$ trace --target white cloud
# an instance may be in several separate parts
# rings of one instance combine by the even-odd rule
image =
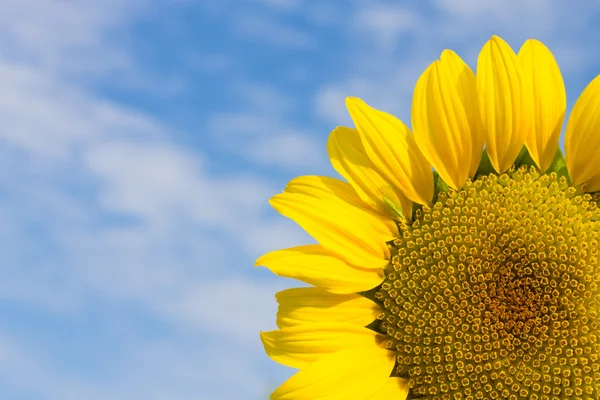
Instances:
[[[90,149],[85,159],[87,167],[101,180],[100,201],[102,206],[109,211],[123,212],[130,215],[139,216],[150,223],[155,219],[160,221],[169,220],[175,214],[179,212],[187,215],[195,209],[205,212],[204,219],[214,219],[218,221],[223,218],[223,205],[209,198],[214,194],[199,178],[201,165],[200,160],[195,156],[181,149],[177,149],[162,143],[147,143],[131,141],[116,140],[112,142],[99,144]]]
[[[174,399],[213,399],[226,400],[266,398],[273,385],[257,366],[256,359],[259,355],[246,343],[240,347],[239,343],[224,340],[209,347],[199,346],[198,336],[181,336],[172,341],[158,338],[126,343],[126,351],[118,362],[95,366],[97,376],[79,377],[75,375],[82,366],[64,364],[57,368],[46,349],[39,349],[25,338],[10,332],[0,332],[0,383],[4,395],[16,394],[17,398],[34,398],[42,400],[76,400],[80,399],[95,400],[113,399],[118,400],[143,399],[153,400]],[[112,377],[117,377],[109,386],[105,381]],[[115,340],[118,346],[125,344],[120,340]],[[91,354],[99,349],[89,349]]]
[[[291,171],[302,171],[307,174],[327,169],[325,143],[328,132],[317,135],[308,129],[298,127],[299,123],[294,121],[293,115],[300,102],[291,95],[263,84],[245,82],[232,85],[231,91],[236,94],[237,105],[235,111],[216,114],[211,116],[207,127],[211,135],[222,147],[244,159],[259,165],[281,168]]]
[[[0,337],[0,370],[6,370],[11,389],[36,398],[71,399],[261,398],[265,394],[260,370],[237,377],[233,388],[228,375],[232,365],[251,371],[258,355],[257,330],[272,328],[274,315],[273,291],[280,286],[242,278],[239,270],[252,271],[253,257],[274,245],[269,229],[276,233],[279,244],[298,234],[298,228],[264,219],[268,197],[279,190],[263,178],[237,171],[216,174],[205,165],[205,155],[185,149],[173,141],[174,129],[145,114],[95,95],[91,84],[108,72],[130,73],[134,65],[126,54],[127,36],[120,43],[109,37],[132,19],[136,3],[64,1],[29,1],[4,2],[0,31],[6,39],[0,41],[0,84],[3,89],[0,100],[0,192],[5,193],[0,204],[0,241],[2,249],[0,300],[43,314],[50,325],[65,319],[95,318],[94,307],[100,305],[110,314],[103,316],[109,324],[128,318],[126,310],[133,308],[159,322],[168,324],[172,333],[159,343],[147,339],[147,332],[137,326],[119,343],[124,349],[105,349],[115,366],[117,377],[89,377],[84,367],[60,368],[60,349],[50,348],[43,355],[27,349],[45,346],[50,339],[36,333],[16,341],[17,333],[7,332],[5,342]],[[295,137],[282,145],[301,146],[303,138]],[[267,91],[258,100],[270,103]],[[222,342],[221,331],[228,331],[227,342]],[[256,153],[268,151],[257,144]],[[80,332],[72,331],[73,339],[79,339]],[[179,342],[181,336],[189,339],[185,345]]]
[[[37,68],[33,68],[6,61],[0,63],[0,84],[3,89],[3,94],[0,98],[0,117],[3,122],[0,132],[0,139],[6,140],[9,144],[33,153],[37,156],[65,159],[72,156],[76,147],[93,141],[108,133],[112,135],[136,135],[151,136],[158,135],[162,128],[153,121],[135,112],[115,105],[89,95],[79,87],[66,82]]]
[[[276,117],[270,118],[243,113],[216,115],[211,122],[211,132],[219,143],[231,152],[260,165],[271,166],[295,171],[304,170],[305,173],[324,168],[326,156],[324,145],[310,132],[296,130],[291,126],[281,121]],[[324,140],[328,137],[324,134],[320,137]]]
[[[321,148],[322,144],[307,134],[293,132],[277,131],[270,135],[266,135],[262,140],[257,141],[244,148],[243,151],[248,154],[251,159],[257,163],[269,165],[274,165],[288,168],[301,167],[313,168],[317,165],[323,165],[324,153]]]
[[[102,2],[90,2],[83,0],[58,1],[52,0],[22,0],[20,1],[3,1],[0,19],[0,46],[3,50],[3,56],[22,62],[26,62],[48,71],[57,72],[70,71],[103,72],[128,65],[129,59],[125,52],[116,47],[107,46],[106,38],[111,32],[123,34],[115,30],[132,12],[141,10],[142,2],[135,0],[124,2],[116,0],[106,0]],[[97,62],[98,51],[102,51],[102,63]]]
[[[187,324],[192,323],[206,333],[211,333],[215,335],[226,335],[244,343],[252,343],[253,348],[260,348],[260,344],[258,332],[275,329],[275,316],[277,308],[274,298],[275,293],[290,286],[288,282],[271,283],[250,282],[246,279],[234,278],[228,280],[206,281],[198,284],[186,292],[175,294],[161,302],[157,302],[156,306],[160,312],[171,318]]]
[[[421,16],[404,6],[396,5],[390,6],[386,6],[375,4],[374,6],[366,7],[363,11],[356,13],[356,25],[377,35],[377,41],[379,46],[389,47],[396,44],[399,37],[403,34],[413,32],[426,22]]]
[[[263,115],[272,119],[291,112],[298,106],[298,99],[294,98],[292,93],[287,93],[282,90],[265,83],[244,81],[231,84],[229,90],[231,94],[235,96],[240,103],[240,106],[244,107],[254,115]]]
[[[306,50],[314,49],[316,43],[313,37],[305,31],[288,24],[283,23],[272,17],[270,17],[263,13],[246,12],[234,14],[232,21],[232,29],[244,40],[252,39],[261,41],[263,43],[289,48],[294,48]]]

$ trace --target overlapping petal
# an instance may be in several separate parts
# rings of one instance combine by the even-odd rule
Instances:
[[[521,150],[531,127],[531,99],[524,95],[524,89],[521,74],[521,67],[516,55],[507,43],[495,35],[484,46],[478,57],[477,70],[477,88],[482,126],[485,133],[486,148],[492,165],[497,172],[502,173],[510,168]]]
[[[371,348],[359,347],[341,350],[326,356],[309,365],[294,375],[270,395],[272,400],[364,400],[370,400],[386,385],[395,362],[394,353],[381,347]]]
[[[348,323],[336,322],[323,322],[319,323],[307,324],[266,332],[261,332],[261,339],[267,355],[275,361],[287,366],[295,368],[303,368],[327,355],[344,349],[357,348],[363,348],[378,351],[377,340],[381,340],[381,335],[367,328]]]
[[[297,222],[325,248],[349,264],[365,268],[381,268],[387,265],[390,253],[387,243],[398,234],[396,222],[366,207],[349,184],[333,178],[314,176],[305,176],[293,179],[287,186],[284,192],[273,197],[270,202],[277,211]]]
[[[297,279],[333,293],[353,293],[368,290],[380,284],[383,279],[383,271],[379,269],[367,269],[350,266],[320,245],[305,245],[272,252],[265,254],[256,261],[256,265],[265,266],[275,274],[280,276]]]
[[[356,98],[347,98],[346,103],[347,107],[360,135],[361,140],[369,157],[380,175],[392,186],[397,193],[403,193],[410,199],[421,204],[428,204],[432,201],[433,193],[433,177],[431,166],[419,149],[411,132],[402,121],[391,115],[368,106],[364,101]]]
[[[405,215],[409,220],[412,213],[412,202],[401,192],[396,191],[388,181],[377,172],[364,147],[359,134],[355,129],[344,127],[337,127],[330,135],[327,145],[329,155],[333,168],[351,183],[361,199],[368,205],[382,214],[392,218],[397,218]]]
[[[572,184],[577,185],[585,185],[588,192],[600,191],[600,76],[597,76],[583,91],[573,108],[566,127],[565,146],[565,157]]]
[[[477,104],[476,77],[464,61],[452,51],[444,50],[440,60],[432,63],[420,77],[415,88],[412,107],[412,124],[416,141],[420,149],[445,182],[455,189],[461,188],[468,177],[473,176],[479,164],[483,147],[483,138],[479,121],[479,112]]]
[[[543,173],[548,169],[555,155],[564,119],[566,108],[566,92],[561,72],[551,51],[542,43],[533,39],[528,39],[518,52],[518,59],[520,63],[524,94],[530,97],[531,109],[531,115],[527,116],[531,123],[530,133],[525,137],[525,143],[533,160]]]
[[[371,300],[357,294],[333,294],[320,288],[306,287],[308,288],[295,288],[282,291],[276,294],[276,299],[279,304],[276,323],[279,328],[291,327],[302,324],[317,322],[341,322],[350,323],[360,326],[366,326],[376,319],[377,315],[381,312],[379,306]]]

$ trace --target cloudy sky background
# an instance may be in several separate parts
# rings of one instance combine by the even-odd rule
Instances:
[[[267,198],[282,190],[287,180],[301,174],[333,174],[324,151],[327,135],[337,125],[350,123],[342,99],[355,95],[408,121],[412,90],[419,73],[447,47],[456,50],[474,67],[478,50],[492,34],[502,35],[516,50],[527,37],[540,38],[553,50],[564,74],[570,106],[590,79],[600,72],[599,34],[600,2],[588,0],[573,3],[543,0],[390,2],[367,0],[318,2],[291,0],[0,0],[0,392],[5,400],[179,399],[261,400],[291,373],[264,357],[257,332],[274,328],[274,292],[293,284],[252,266],[258,254],[311,240],[303,232],[268,208]]]

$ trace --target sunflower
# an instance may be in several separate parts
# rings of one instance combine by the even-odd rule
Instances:
[[[293,179],[282,193],[271,198],[271,205],[281,214],[294,220],[319,243],[275,251],[256,260],[278,276],[294,278],[312,285],[278,292],[277,330],[260,333],[267,354],[277,362],[300,370],[270,395],[276,400],[533,399],[600,399],[600,265],[598,260],[600,215],[600,76],[587,86],[575,104],[565,129],[564,156],[558,145],[566,108],[566,94],[560,70],[551,52],[539,41],[528,39],[517,54],[496,35],[485,44],[478,57],[476,73],[454,52],[447,50],[425,70],[416,83],[411,110],[412,132],[402,121],[353,97],[345,102],[356,128],[337,127],[326,144],[333,167],[345,180],[307,175]]]

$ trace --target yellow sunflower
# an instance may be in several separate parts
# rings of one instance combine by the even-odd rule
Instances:
[[[561,73],[551,52],[540,41],[527,40],[517,54],[499,37],[491,37],[478,56],[476,75],[455,52],[447,50],[425,70],[416,84],[412,106],[412,133],[402,121],[355,98],[347,98],[347,107],[357,128],[337,127],[331,134],[327,146],[333,166],[348,182],[316,175],[293,178],[284,192],[271,198],[272,207],[304,228],[318,243],[267,253],[256,262],[278,275],[297,279],[312,285],[278,292],[277,330],[260,333],[267,354],[275,361],[300,370],[275,391],[270,399],[286,400],[523,399],[600,399],[600,265],[598,261],[600,214],[600,77],[595,78],[578,98],[566,126],[564,158],[558,144],[566,108],[566,95]]]

